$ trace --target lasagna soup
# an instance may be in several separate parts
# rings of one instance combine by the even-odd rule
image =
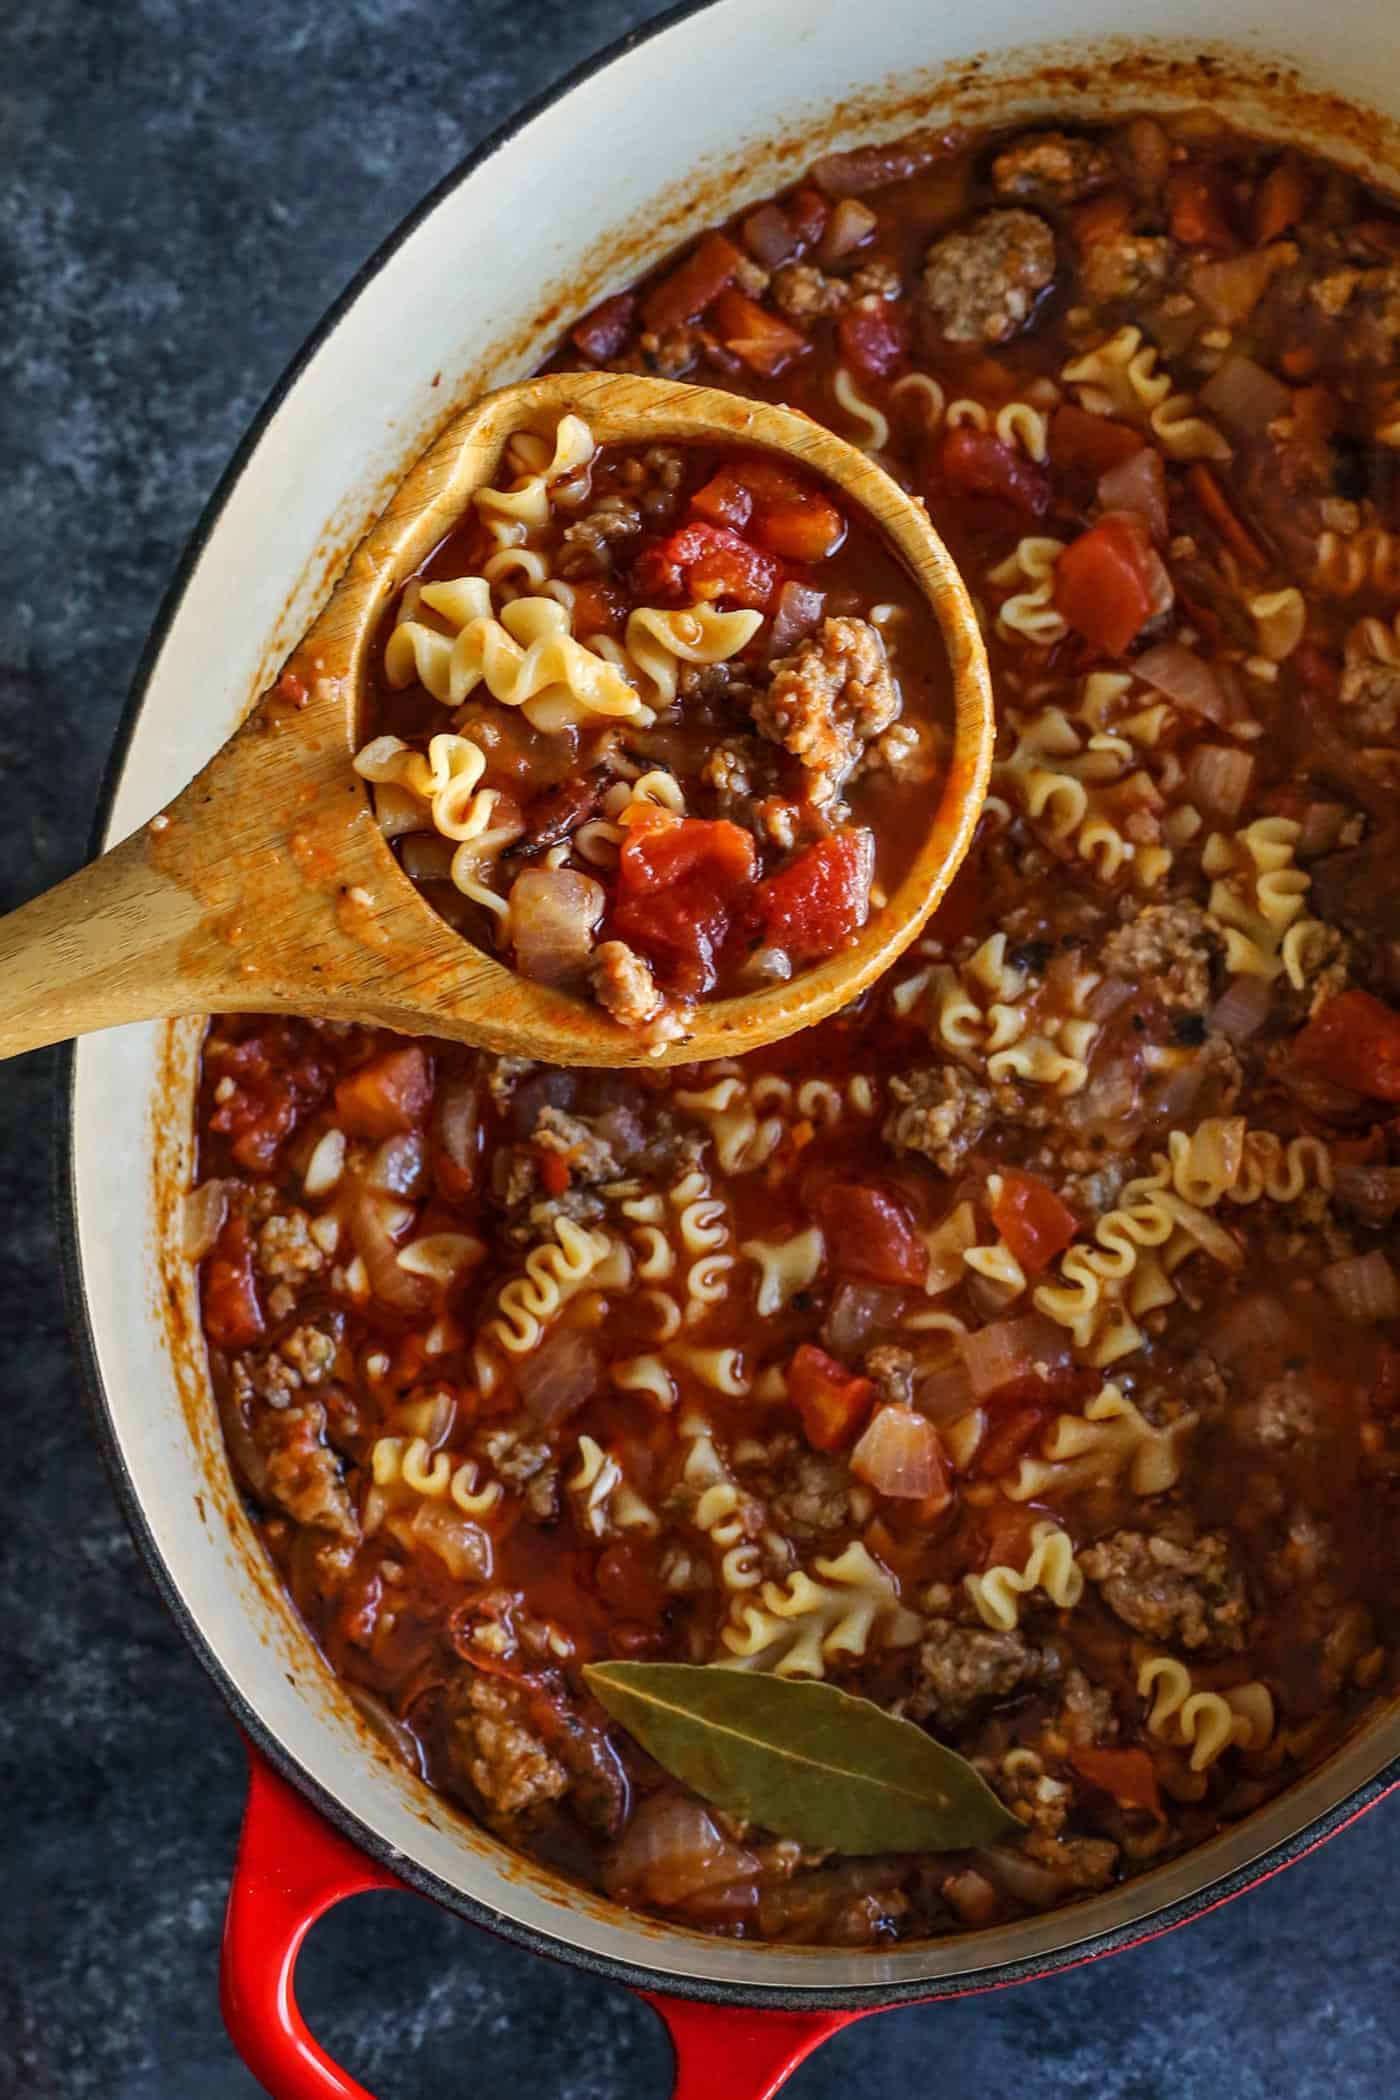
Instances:
[[[1400,755],[1400,217],[1348,172],[1192,115],[1100,127],[904,140],[832,157],[579,321],[555,361],[696,378],[797,405],[868,448],[928,504],[981,609],[998,692],[998,764],[973,853],[924,937],[876,988],[822,1027],[740,1062],[621,1073],[553,1069],[311,1020],[221,1018],[206,1041],[190,1226],[227,1445],[264,1541],[324,1656],[387,1743],[492,1830],[570,1877],[665,1919],[733,1936],[873,1946],[1012,1919],[1109,1886],[1212,1835],[1325,1757],[1394,1681],[1400,1433],[1400,922],[1395,801]],[[551,502],[545,533],[492,575],[480,516],[395,608],[366,771],[410,870],[476,927],[533,877],[595,885],[588,944],[569,960],[608,1001],[734,991],[807,953],[780,915],[728,910],[714,938],[677,930],[690,861],[650,888],[627,873],[693,821],[712,826],[695,892],[715,904],[736,868],[759,894],[824,853],[880,882],[943,751],[941,660],[877,547],[738,462],[647,449],[576,461],[565,430],[552,457],[515,458],[500,490],[541,475]],[[622,1658],[838,1685],[927,1732],[981,1775],[1012,1819],[991,1845],[849,1858],[737,1819],[670,1778],[589,1694],[587,1665]],[[571,621],[615,665],[641,609],[695,621],[650,723],[549,722],[434,682],[461,629],[463,575],[503,623]],[[883,698],[829,770],[775,728],[784,669],[850,653]],[[498,853],[488,870],[423,813],[444,700],[474,710]],[[703,524],[778,565],[750,604],[734,547]],[[772,511],[811,537],[773,552]],[[525,558],[547,543],[552,595]]]

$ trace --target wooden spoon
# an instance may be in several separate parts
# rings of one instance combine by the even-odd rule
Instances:
[[[0,1057],[115,1024],[216,1010],[287,1010],[448,1037],[559,1064],[625,1065],[734,1056],[812,1024],[848,1003],[904,950],[940,899],[968,847],[986,789],[994,736],[988,669],[975,615],[963,582],[923,509],[868,457],[801,414],[719,390],[590,372],[533,379],[488,395],[451,423],[415,467],[352,556],[326,607],[289,659],[283,676],[186,790],[135,835],[0,922]],[[560,416],[582,414],[600,443],[692,440],[786,456],[833,484],[881,526],[936,614],[952,670],[956,713],[952,767],[924,844],[907,877],[850,948],[782,985],[696,1007],[690,1034],[657,1050],[616,1024],[601,1008],[525,979],[454,932],[403,874],[376,822],[367,785],[352,771],[368,668],[392,597],[466,512],[473,491],[494,479],[508,437],[524,430],[551,438]]]

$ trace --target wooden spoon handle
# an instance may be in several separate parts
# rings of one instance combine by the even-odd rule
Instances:
[[[190,985],[188,1002],[181,999],[180,949],[201,923],[198,902],[149,863],[143,830],[0,921],[0,1059],[92,1030],[196,1009],[202,1004],[198,985]]]

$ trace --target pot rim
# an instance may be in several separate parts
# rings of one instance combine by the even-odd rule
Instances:
[[[1059,1913],[1072,1937],[1052,1949],[1007,1962],[982,1962],[950,1974],[832,1988],[719,1982],[581,1947],[508,1916],[397,1851],[348,1808],[286,1747],[231,1679],[173,1580],[124,1457],[103,1380],[78,1238],[75,1133],[76,1042],[60,1047],[56,1071],[54,1181],[60,1264],[68,1320],[96,1442],[133,1540],[167,1612],[249,1742],[343,1837],[413,1890],[516,1945],[634,1989],[727,2006],[868,2012],[887,2006],[981,1994],[1059,1972],[1147,1942],[1219,1907],[1316,1849],[1400,1786],[1400,1754],[1277,1842],[1176,1900],[1110,1927],[1079,1934],[1072,1922],[1086,1905],[1073,1903]],[[133,673],[100,784],[88,847],[100,853],[152,675],[195,570],[252,456],[299,377],[386,264],[437,207],[536,119],[594,76],[680,23],[710,10],[719,0],[675,0],[675,4],[580,61],[521,106],[454,164],[381,240],[302,341],[248,424],[185,544]],[[667,1928],[658,1925],[658,1948],[665,1947]]]

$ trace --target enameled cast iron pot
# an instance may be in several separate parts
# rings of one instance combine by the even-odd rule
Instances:
[[[1313,0],[1172,0],[1170,45],[1146,41],[1164,17],[1153,0],[988,0],[713,0],[621,45],[507,128],[447,179],[354,283],[275,392],[229,470],[194,538],[138,675],[105,806],[107,840],[124,837],[194,774],[309,622],[342,556],[409,459],[455,403],[530,368],[565,318],[626,281],[695,228],[786,181],[818,152],[938,119],[996,120],[1215,100],[1240,121],[1374,169],[1400,169],[1400,15],[1386,5],[1318,8]],[[679,2099],[766,2100],[800,2059],[841,2023],[890,2005],[1000,1987],[1124,1947],[1211,1908],[1316,1845],[1400,1784],[1400,1722],[1383,1713],[1308,1779],[1212,1844],[1093,1900],[1012,1926],[879,1953],[734,1945],[634,1918],[524,1865],[422,1788],[370,1738],[293,1621],[230,1488],[179,1238],[198,1027],[181,1023],[94,1036],[73,1053],[68,1101],[71,1290],[96,1394],[98,1424],[131,1524],[160,1589],[250,1739],[253,1783],[225,1937],[224,2006],[237,2047],[277,2100],[366,2100],[311,2040],[295,2009],[291,1969],[308,1925],[342,1895],[401,1882],[524,1945],[625,1982],[654,1997],[677,2043]]]

